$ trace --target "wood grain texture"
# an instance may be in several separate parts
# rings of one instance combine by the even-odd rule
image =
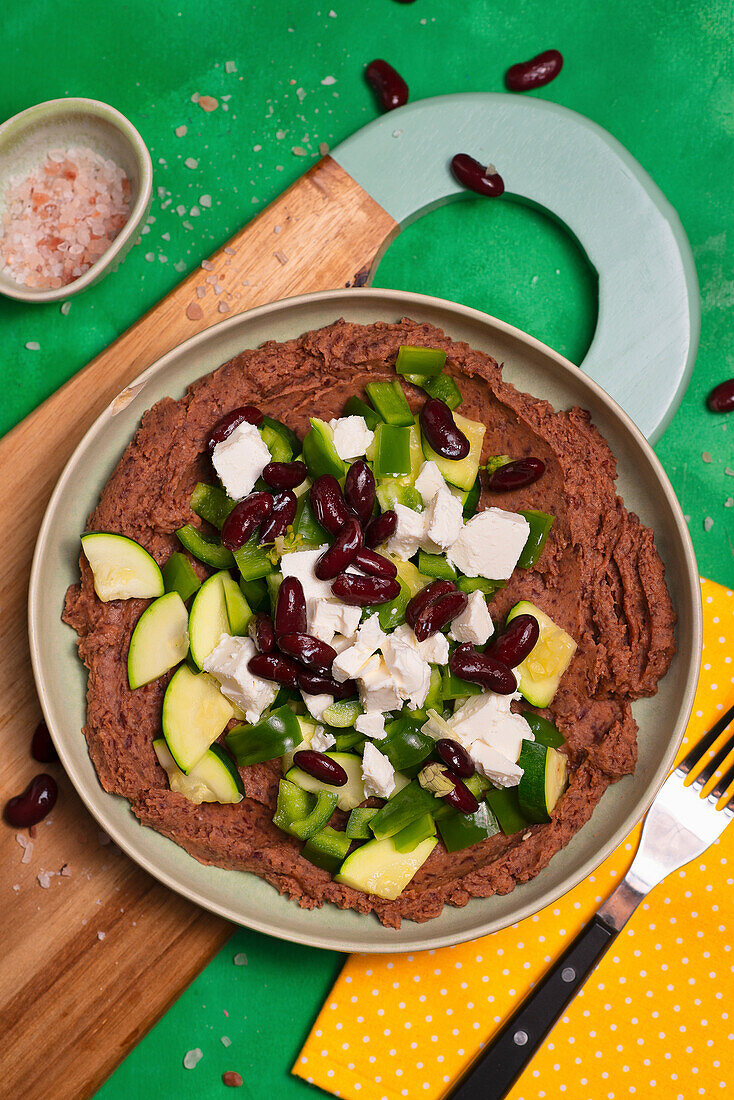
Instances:
[[[0,760],[0,798],[4,801],[24,788],[33,775],[45,769],[59,778],[59,802],[50,817],[36,828],[28,861],[13,829],[0,828],[0,878],[3,899],[0,927],[4,956],[0,974],[0,1030],[3,1036],[3,1077],[0,1095],[34,1100],[48,1097],[50,1080],[55,1100],[89,1096],[222,946],[232,927],[164,888],[119,852],[98,828],[57,765],[37,765],[29,755],[30,736],[40,716],[30,667],[26,627],[26,596],[33,546],[48,498],[67,458],[97,415],[128,382],[181,341],[233,313],[301,292],[365,284],[382,251],[399,227],[334,161],[325,157],[207,262],[0,442],[0,507],[5,534],[0,596],[4,626],[4,651],[0,669],[0,722],[3,750]]]

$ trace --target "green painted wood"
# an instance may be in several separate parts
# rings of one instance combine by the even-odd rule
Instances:
[[[698,283],[690,246],[678,216],[649,175],[616,139],[591,120],[556,104],[515,95],[490,93],[439,96],[411,103],[364,127],[332,151],[333,158],[404,227],[442,204],[468,196],[450,172],[451,157],[460,150],[499,166],[509,195],[543,209],[559,220],[579,243],[598,274],[599,301],[596,331],[581,368],[613,396],[652,442],[659,438],[676,410],[690,378],[698,345],[700,318]]]

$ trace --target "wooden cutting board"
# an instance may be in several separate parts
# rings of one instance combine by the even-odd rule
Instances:
[[[99,830],[58,765],[39,765],[29,756],[30,737],[41,715],[31,673],[26,630],[26,592],[36,535],[52,488],[81,436],[112,398],[145,368],[188,337],[223,319],[221,301],[234,313],[301,292],[366,284],[371,266],[399,227],[395,221],[328,156],[312,169],[128,331],[0,441],[0,508],[6,534],[0,596],[4,627],[4,651],[0,669],[0,725],[3,749],[0,765],[0,798],[3,803],[40,771],[51,771],[61,786],[57,806],[22,849],[14,830],[0,826],[0,879],[3,902],[0,925],[4,956],[0,974],[0,1032],[2,1036],[2,1096],[46,1100],[52,1080],[54,1100],[89,1096],[217,952],[233,928],[163,887],[120,853]],[[225,289],[221,295],[195,293],[212,274]]]

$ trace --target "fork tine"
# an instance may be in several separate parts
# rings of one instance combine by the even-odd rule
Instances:
[[[720,798],[724,795],[734,780],[734,762],[719,780],[716,785],[709,794],[708,798],[714,802],[718,802]],[[730,744],[729,748],[734,747],[734,744]]]
[[[676,770],[685,775],[700,762],[703,757],[734,718],[734,706],[732,706],[714,725],[691,749],[684,759],[678,764]]]
[[[691,785],[700,791],[704,788],[714,774],[722,765],[734,747],[734,732],[724,743],[706,765],[698,774]]]

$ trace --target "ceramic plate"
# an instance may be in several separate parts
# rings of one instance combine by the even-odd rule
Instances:
[[[30,647],[39,698],[66,772],[97,821],[129,856],[166,885],[229,920],[281,938],[341,951],[390,952],[435,948],[484,935],[522,919],[548,905],[594,870],[639,820],[671,766],[691,709],[701,651],[700,588],[688,531],[670,483],[649,445],[617,404],[567,360],[529,336],[476,310],[418,294],[364,288],[315,293],[263,306],[223,322],[186,341],[146,371],[108,406],[79,444],[54,490],[41,528],[33,562],[29,596]],[[639,701],[633,709],[640,728],[637,773],[610,787],[590,821],[536,878],[505,896],[473,900],[462,909],[446,907],[439,917],[424,924],[404,922],[399,932],[382,927],[375,917],[344,912],[331,905],[312,911],[302,910],[254,875],[201,865],[173,842],[138,823],[125,799],[105,793],[99,783],[84,740],[86,671],[77,657],[75,633],[60,618],[65,591],[78,577],[79,538],[88,515],[146,409],[164,396],[181,397],[189,384],[245,348],[253,348],[268,339],[285,340],[343,317],[358,324],[397,320],[404,316],[431,323],[504,363],[505,377],[517,387],[563,408],[576,403],[588,409],[618,458],[618,488],[627,506],[653,528],[678,616],[678,654],[656,697]]]

